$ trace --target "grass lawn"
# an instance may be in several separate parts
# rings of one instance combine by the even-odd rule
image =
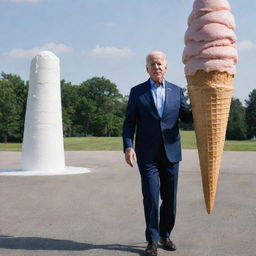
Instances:
[[[69,138],[64,138],[64,147],[66,151],[79,150],[122,150],[122,139],[119,137],[73,137]],[[224,150],[231,151],[256,151],[256,141],[254,140],[249,141],[248,139],[244,141],[226,141]],[[195,135],[194,131],[181,131],[182,148],[187,149],[196,149],[196,144]],[[0,143],[0,151],[21,151],[21,143]]]
[[[69,138],[65,138],[64,141],[64,146],[65,150],[115,150],[121,150],[122,148],[122,138],[120,137],[73,137]]]
[[[226,140],[225,143],[224,150],[227,151],[256,151],[256,140],[240,140],[242,141],[236,140]],[[195,133],[194,131],[180,131],[181,135],[182,147],[185,149],[193,149],[197,148],[196,144]]]
[[[0,143],[0,151],[21,151],[21,143]]]

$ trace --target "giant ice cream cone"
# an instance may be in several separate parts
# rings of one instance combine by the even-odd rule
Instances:
[[[226,0],[218,0],[214,1],[208,0],[195,0],[193,10],[188,21],[189,27],[186,32],[185,39],[186,46],[183,55],[183,61],[185,64],[185,71],[188,84],[188,91],[191,103],[193,113],[196,136],[201,172],[204,195],[207,212],[211,213],[213,209],[222,155],[223,151],[229,112],[232,95],[232,84],[235,72],[234,64],[237,62],[236,37],[233,31],[235,27],[235,23],[232,15],[229,11],[230,7]]]
[[[233,76],[229,75],[226,73],[210,72],[208,73],[202,70],[197,72],[194,76],[187,76],[188,84],[188,90],[192,108],[194,120],[196,136],[200,162],[201,173],[206,207],[209,214],[213,208],[218,179],[221,160],[225,139],[226,130],[231,99],[232,97],[232,84]]]

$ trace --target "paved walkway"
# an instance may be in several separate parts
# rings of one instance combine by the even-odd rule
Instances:
[[[131,256],[141,255],[146,245],[144,238],[144,223],[139,173],[137,169],[125,165],[122,152],[99,152],[74,151],[66,153],[66,162],[68,166],[74,166],[90,168],[93,172],[79,175],[32,177],[10,177],[0,176],[0,255],[7,256],[76,256],[81,255],[92,256],[96,255],[105,256]],[[184,150],[180,171],[178,198],[177,221],[172,237],[178,248],[177,252],[166,252],[159,249],[159,256],[251,256],[255,255],[256,249],[255,239],[256,235],[256,152],[224,152],[222,164],[214,210],[211,215],[206,214],[201,186],[201,179],[198,167],[198,158],[196,150]],[[0,152],[0,169],[13,168],[20,168],[20,153],[14,152]]]

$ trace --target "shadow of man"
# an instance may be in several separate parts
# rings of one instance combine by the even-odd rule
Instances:
[[[6,249],[19,250],[17,249],[24,250],[47,250],[52,251],[50,250],[63,251],[82,251],[99,249],[104,250],[117,251],[130,252],[139,255],[143,255],[143,248],[139,246],[124,245],[118,244],[104,244],[100,245],[85,243],[76,242],[71,240],[66,240],[46,238],[36,237],[23,237],[1,236],[0,234],[0,248]]]

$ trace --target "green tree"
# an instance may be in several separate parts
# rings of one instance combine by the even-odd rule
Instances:
[[[97,108],[96,103],[92,100],[88,98],[84,96],[79,98],[76,106],[75,119],[75,124],[73,128],[73,136],[90,136],[95,135],[95,129],[94,131],[95,123],[95,122],[97,118]]]
[[[61,79],[62,112],[63,120],[63,130],[64,136],[120,136],[122,128],[123,120],[127,102],[127,96],[122,96],[119,92],[116,85],[109,80],[102,77],[94,77],[78,85],[74,85]],[[26,83],[17,75],[1,73],[0,112],[0,141],[22,141],[24,126],[25,115],[28,90],[28,82]]]
[[[12,85],[11,82],[4,80],[0,80],[0,141],[6,142],[14,140],[20,139],[21,136],[20,133],[19,111],[16,103],[17,101],[16,95]]]
[[[75,123],[75,115],[76,107],[78,99],[78,87],[73,85],[69,82],[64,81],[66,80],[61,80],[61,92],[62,108],[63,126],[63,130],[64,136],[65,136],[69,137],[73,135],[73,127]]]
[[[246,139],[247,132],[245,118],[245,109],[239,99],[233,98],[232,98],[229,117],[227,128],[226,137],[229,140],[242,140]]]
[[[25,115],[28,91],[28,81],[26,84],[19,76],[12,74],[7,74],[2,72],[1,75],[1,80],[3,81],[7,81],[9,82],[9,86],[12,87],[13,92],[15,96],[15,102],[13,102],[17,111],[17,113],[19,117],[18,119],[19,127],[18,131],[16,135],[16,136],[12,138],[16,141],[22,141],[23,134],[24,128]]]
[[[247,131],[247,136],[249,139],[254,138],[256,137],[256,89],[253,89],[251,93],[249,95],[249,99],[245,101],[246,103],[246,121],[248,132]]]
[[[77,117],[79,117],[80,123],[84,129],[84,134],[88,134],[98,136],[117,136],[121,135],[122,124],[124,115],[126,100],[119,92],[116,85],[109,80],[103,77],[94,77],[80,84],[79,91],[79,95],[81,99],[77,109]]]

